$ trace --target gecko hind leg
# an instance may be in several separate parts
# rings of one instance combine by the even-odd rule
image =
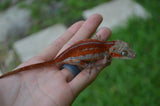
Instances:
[[[98,67],[101,67],[105,65],[106,66],[110,65],[112,60],[112,57],[109,55],[105,55],[102,63],[96,64],[95,63],[95,62],[89,64],[88,66],[90,70],[93,68],[97,71],[98,71]]]
[[[112,57],[110,55],[108,51],[106,51],[104,56],[103,63],[104,64],[110,63],[112,61]]]
[[[90,63],[88,63],[86,68],[89,70],[89,74],[91,74],[91,70],[94,69],[97,71],[98,71],[97,64],[96,66],[95,61],[94,61]]]

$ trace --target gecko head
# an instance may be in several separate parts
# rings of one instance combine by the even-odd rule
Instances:
[[[111,56],[111,57],[115,58],[130,59],[136,58],[136,54],[131,48],[130,50],[129,44],[120,40],[116,40],[114,45],[111,47],[110,46],[109,52]]]

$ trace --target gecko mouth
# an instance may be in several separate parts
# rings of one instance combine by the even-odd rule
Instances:
[[[126,57],[126,58],[124,56],[124,59],[133,59],[136,58],[136,54],[135,53],[133,54]]]
[[[136,53],[130,49],[128,49],[128,57],[127,55],[128,59],[132,59],[136,58]]]
[[[135,53],[132,57],[132,58],[136,58],[136,54]]]

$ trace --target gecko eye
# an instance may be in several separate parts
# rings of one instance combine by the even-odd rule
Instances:
[[[128,52],[126,51],[122,51],[121,54],[123,56],[127,56]]]

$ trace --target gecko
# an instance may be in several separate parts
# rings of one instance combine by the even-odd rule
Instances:
[[[0,75],[0,79],[17,73],[37,68],[53,65],[60,65],[67,64],[76,65],[83,68],[92,67],[96,65],[94,63],[98,60],[103,59],[103,64],[110,63],[112,59],[112,58],[125,59],[131,59],[136,58],[136,54],[129,46],[129,44],[120,40],[108,41],[107,42],[96,39],[87,39],[79,41],[68,48],[58,55],[58,56],[51,60],[45,62],[33,64],[16,69],[1,76]]]

